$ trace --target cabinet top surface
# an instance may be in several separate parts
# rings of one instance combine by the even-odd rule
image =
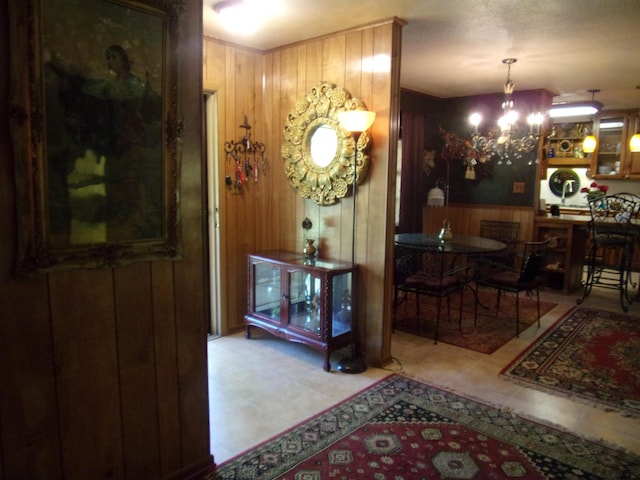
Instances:
[[[351,270],[354,266],[349,262],[345,262],[327,259],[307,258],[303,254],[299,253],[284,251],[266,251],[249,254],[252,259],[260,259],[298,267],[312,268],[328,270]]]

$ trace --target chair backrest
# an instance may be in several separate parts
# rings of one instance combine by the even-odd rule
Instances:
[[[506,249],[502,252],[505,254],[514,254],[518,248],[520,224],[517,222],[486,220],[481,220],[480,231],[480,237],[501,241],[507,245]]]
[[[519,278],[519,282],[528,282],[534,280],[540,273],[544,265],[548,247],[549,240],[538,242],[526,242],[524,247],[522,264]]]
[[[596,235],[602,235],[620,237],[628,236],[631,223],[637,213],[637,201],[635,200],[636,194],[616,194],[606,195],[588,200],[591,215],[593,232]]]
[[[482,237],[509,243],[518,242],[520,225],[518,222],[501,221],[485,220],[481,220],[480,231],[480,236]]]
[[[632,215],[632,222],[634,219],[636,220],[640,219],[640,195],[632,193],[628,193],[627,192],[623,193],[619,193],[615,195],[630,199],[631,201],[635,202],[635,209],[633,214]]]

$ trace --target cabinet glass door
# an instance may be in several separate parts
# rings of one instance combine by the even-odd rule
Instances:
[[[321,298],[321,279],[310,272],[299,270],[289,271],[289,322],[291,326],[301,329],[307,332],[319,335],[321,321],[323,314],[322,310],[323,308]]]
[[[261,262],[254,265],[255,299],[255,304],[254,308],[255,312],[267,317],[277,320],[280,318],[280,302],[281,280],[281,269],[270,264]]]
[[[595,173],[599,175],[616,175],[620,173],[622,155],[623,155],[625,147],[623,144],[625,121],[624,116],[613,116],[609,117],[602,117],[599,122],[599,133],[597,157],[597,169]]]
[[[333,279],[332,291],[333,295],[332,304],[333,308],[332,317],[332,329],[331,334],[333,338],[351,331],[352,309],[352,273],[346,273],[341,275],[336,275]]]

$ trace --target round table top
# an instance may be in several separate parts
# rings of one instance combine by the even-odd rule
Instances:
[[[506,248],[506,244],[502,242],[486,238],[480,237],[461,235],[454,235],[452,240],[443,243],[439,238],[438,234],[420,233],[404,233],[395,235],[395,244],[400,246],[451,253],[487,253],[498,252]]]

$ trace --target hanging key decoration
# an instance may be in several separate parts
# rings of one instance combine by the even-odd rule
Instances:
[[[243,124],[238,126],[246,131],[240,141],[231,140],[225,142],[224,147],[226,153],[229,166],[233,165],[224,181],[232,189],[232,193],[236,194],[240,194],[253,172],[254,182],[258,181],[260,171],[266,175],[266,159],[264,156],[265,147],[264,143],[251,139],[251,127],[245,114]],[[262,168],[258,167],[262,163]]]

